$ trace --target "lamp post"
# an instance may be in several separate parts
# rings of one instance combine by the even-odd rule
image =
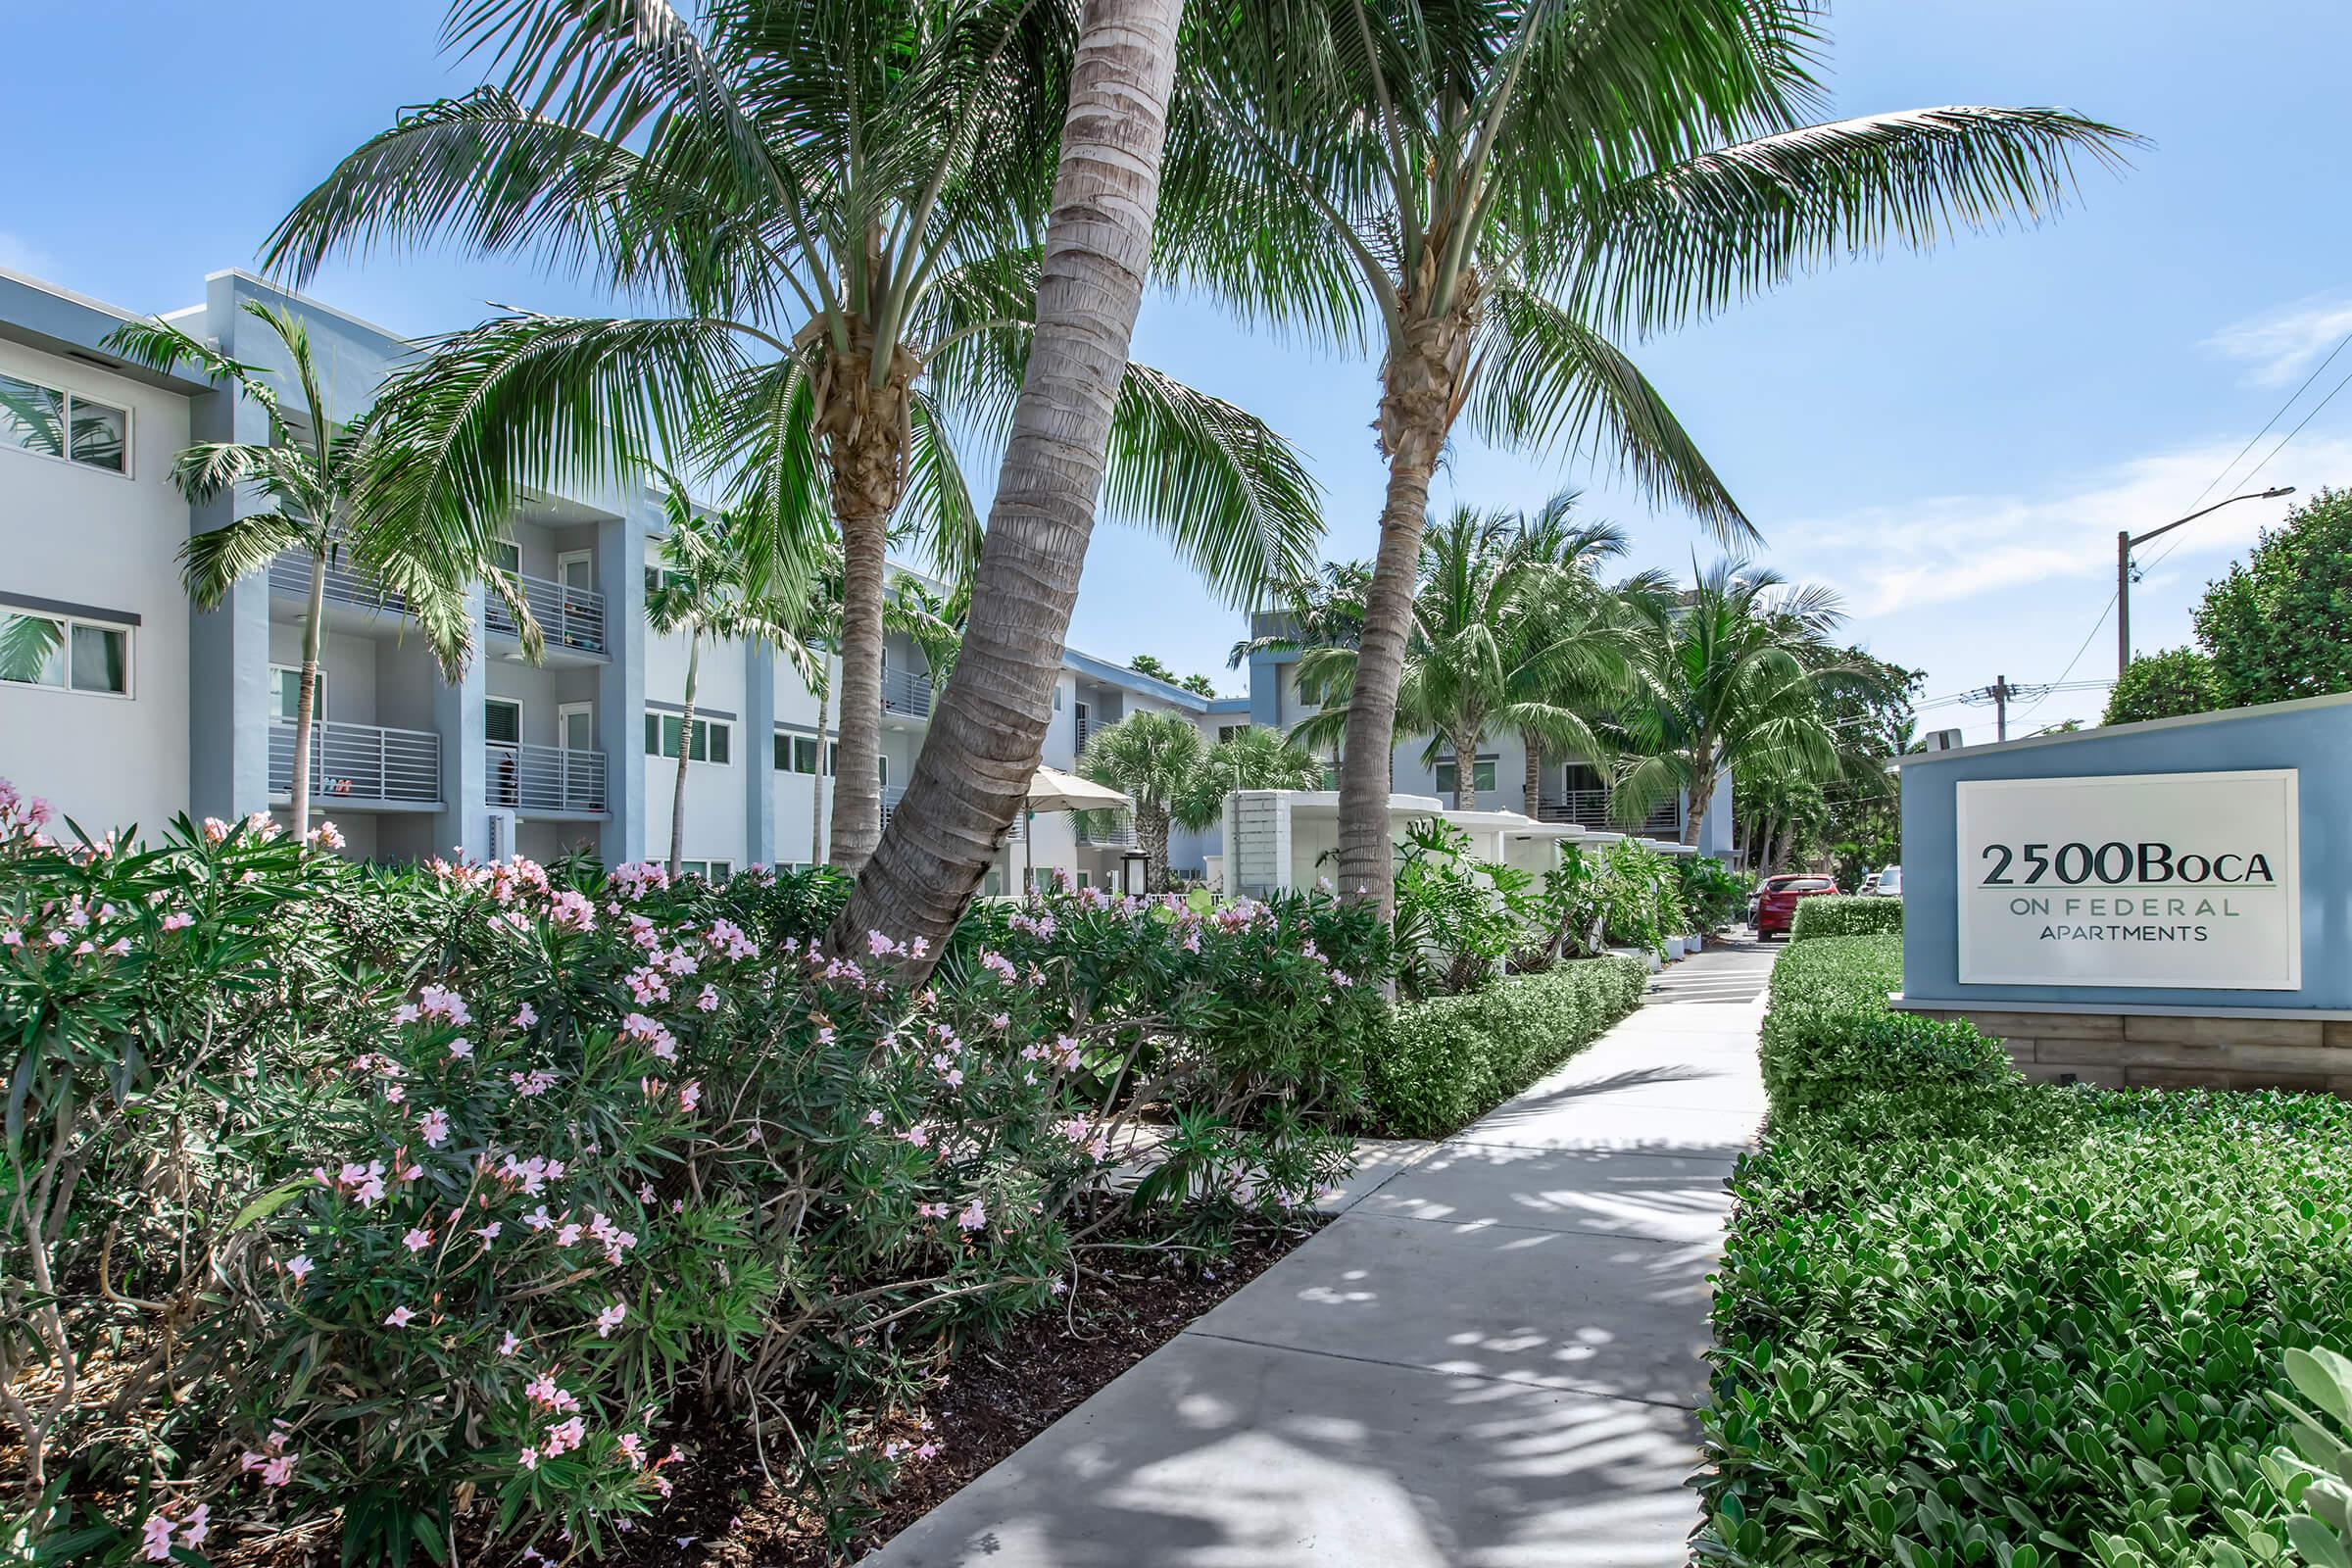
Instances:
[[[2129,597],[2131,581],[2131,550],[2235,502],[2257,499],[2275,499],[2294,494],[2295,486],[2281,486],[2263,491],[2236,495],[2143,534],[2133,535],[2128,530],[2118,531],[2117,589],[2118,647],[2118,680],[2122,679],[2132,659]]]

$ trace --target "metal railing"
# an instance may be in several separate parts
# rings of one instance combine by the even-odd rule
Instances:
[[[607,651],[604,596],[594,591],[570,587],[558,581],[516,572],[511,574],[549,647],[600,654]],[[485,618],[489,631],[511,637],[519,637],[519,624],[511,607],[495,589],[486,590]]]
[[[312,726],[311,791],[315,808],[329,808],[337,803],[438,806],[441,799],[441,742],[436,733],[323,720]],[[290,796],[296,746],[295,724],[278,718],[270,726],[269,754],[270,786],[272,796]]]
[[[1123,812],[1096,812],[1077,813],[1077,844],[1093,847],[1131,849],[1137,847],[1137,838],[1132,818]]]
[[[1615,830],[1617,826],[1610,817],[1610,792],[1603,788],[1563,791],[1557,797],[1541,800],[1539,813],[1541,820],[1577,823],[1587,827]],[[1674,836],[1680,833],[1680,808],[1677,802],[1668,800],[1655,807],[1636,831],[1642,834]]]
[[[887,827],[896,808],[904,797],[905,791],[903,787],[884,787],[880,794],[880,819],[883,826]]]
[[[897,668],[885,668],[882,673],[882,705],[886,711],[911,717],[926,718],[931,714],[934,698],[933,686],[927,674]]]
[[[486,747],[488,805],[524,810],[599,813],[607,810],[607,758],[604,752],[529,744],[492,743]]]
[[[324,570],[322,596],[325,603],[349,605],[397,614],[405,613],[405,605],[398,595],[387,592],[376,577],[331,560]],[[284,551],[273,558],[268,573],[271,594],[307,602],[313,559],[301,551]]]

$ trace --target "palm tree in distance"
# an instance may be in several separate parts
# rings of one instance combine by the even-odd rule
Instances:
[[[1636,760],[1612,793],[1612,812],[1622,824],[1638,824],[1655,807],[1679,794],[1689,798],[1682,842],[1696,845],[1718,782],[1728,772],[1754,764],[1783,779],[1817,785],[1837,776],[1842,766],[1839,740],[1822,704],[1827,695],[1875,678],[1864,666],[1840,657],[1831,637],[1843,618],[1836,593],[1819,586],[1791,587],[1778,573],[1733,558],[1695,574],[1695,586],[1674,601],[1642,600],[1645,694],[1622,718],[1623,750]]]
[[[137,364],[165,371],[184,362],[257,406],[267,416],[269,439],[263,443],[203,442],[179,452],[172,469],[174,484],[191,503],[203,505],[245,486],[260,494],[270,508],[191,536],[179,551],[185,587],[198,606],[216,608],[239,579],[267,569],[281,553],[307,557],[309,571],[293,739],[290,803],[295,835],[309,835],[316,706],[326,570],[337,550],[349,549],[356,567],[373,576],[418,626],[445,672],[455,676],[471,654],[471,615],[466,590],[484,575],[520,611],[519,597],[500,573],[485,570],[489,542],[412,532],[370,534],[345,542],[338,524],[369,450],[364,434],[339,425],[329,409],[306,327],[290,311],[248,300],[243,309],[266,325],[284,349],[300,402],[290,415],[264,369],[235,361],[164,320],[128,323],[108,335],[105,346]],[[525,612],[527,658],[538,659],[542,645]]]
[[[1271,727],[1250,725],[1213,745],[1202,755],[1188,787],[1178,797],[1173,813],[1178,824],[1198,831],[1219,821],[1228,794],[1242,790],[1314,790],[1322,785],[1323,763]]]
[[[475,254],[525,254],[648,305],[646,317],[591,320],[511,313],[444,340],[385,389],[388,461],[372,469],[354,501],[358,527],[398,530],[426,515],[479,531],[523,486],[612,475],[635,450],[696,450],[786,545],[828,519],[843,548],[837,791],[829,858],[855,870],[877,839],[886,549],[895,532],[921,539],[941,576],[959,581],[973,570],[981,529],[955,448],[957,433],[1000,449],[1012,431],[1038,330],[1044,219],[1077,31],[1077,0],[754,0],[708,8],[692,23],[664,4],[584,5],[575,0],[457,0],[445,35],[452,47],[492,57],[500,78],[475,92],[415,111],[354,152],[282,221],[266,255],[301,278],[337,253],[446,236]],[[1309,560],[1320,526],[1314,486],[1294,452],[1244,411],[1142,366],[1119,366],[1104,504],[1112,515],[1153,528],[1237,604]]]
[[[1752,537],[1751,526],[1661,396],[1609,338],[1699,318],[1821,262],[2054,212],[2073,192],[2073,160],[2113,166],[2130,137],[2059,109],[1943,108],[1804,124],[1824,95],[1812,73],[1817,8],[1803,0],[1634,0],[1594,7],[1550,0],[1266,0],[1205,13],[1172,126],[1165,257],[1182,279],[1214,290],[1247,318],[1283,323],[1381,358],[1377,443],[1389,475],[1342,766],[1341,884],[1389,907],[1392,870],[1386,796],[1431,476],[1457,421],[1494,444],[1547,448],[1591,442],[1612,454],[1653,497],[1679,503],[1727,541]]]
[[[814,689],[825,681],[817,657],[802,633],[808,624],[807,574],[790,573],[792,591],[779,591],[776,574],[763,573],[756,564],[755,525],[739,514],[714,515],[696,510],[682,486],[671,484],[664,496],[667,529],[658,549],[658,568],[646,596],[647,620],[656,634],[685,634],[687,655],[680,711],[674,722],[676,768],[673,792],[667,870],[672,879],[678,874],[683,851],[689,764],[694,756],[700,659],[704,645],[761,639],[791,660],[804,681]],[[649,713],[661,754],[668,754],[672,741],[672,719]],[[755,754],[748,765],[765,765],[766,757]]]
[[[1142,709],[1093,734],[1077,762],[1082,775],[1120,790],[1133,800],[1137,841],[1146,858],[1146,892],[1156,894],[1169,890],[1169,832],[1172,825],[1200,830],[1219,819],[1228,793],[1238,790],[1312,788],[1320,779],[1320,762],[1270,729],[1250,726],[1211,748],[1192,721],[1177,713]]]

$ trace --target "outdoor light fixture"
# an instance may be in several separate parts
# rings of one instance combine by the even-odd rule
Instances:
[[[2118,680],[2122,679],[2132,659],[2129,600],[2132,550],[2187,523],[2236,502],[2257,499],[2276,499],[2293,494],[2296,488],[2290,485],[2233,496],[2146,533],[2134,536],[2128,530],[2118,531],[2117,594],[2116,603],[2118,622]]]

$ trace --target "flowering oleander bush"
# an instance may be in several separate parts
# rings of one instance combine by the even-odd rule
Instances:
[[[752,1424],[819,1509],[849,1520],[899,1455],[872,1437],[872,1412],[910,1396],[943,1329],[989,1326],[1054,1300],[1075,1268],[1074,1243],[1101,1222],[1123,1119],[1148,1093],[1178,1111],[1171,1157],[1137,1198],[1197,1229],[1219,1214],[1297,1203],[1346,1167],[1346,1143],[1328,1130],[1361,1096],[1360,1027],[1387,972],[1377,926],[1324,899],[1218,911],[1070,896],[976,919],[932,987],[909,998],[887,977],[909,951],[877,932],[849,956],[822,956],[805,939],[837,904],[837,879],[744,872],[722,888],[671,888],[655,865],[566,884],[527,861],[372,873],[280,836],[270,821],[177,823],[160,847],[47,843],[32,804],[0,792],[0,1029],[11,1049],[0,1233],[0,1444],[21,1441],[24,1483],[10,1546],[59,1559],[204,1561],[227,1545],[337,1544],[344,1562],[436,1558],[490,1537],[555,1556],[597,1549],[690,1467],[697,1420]]]

